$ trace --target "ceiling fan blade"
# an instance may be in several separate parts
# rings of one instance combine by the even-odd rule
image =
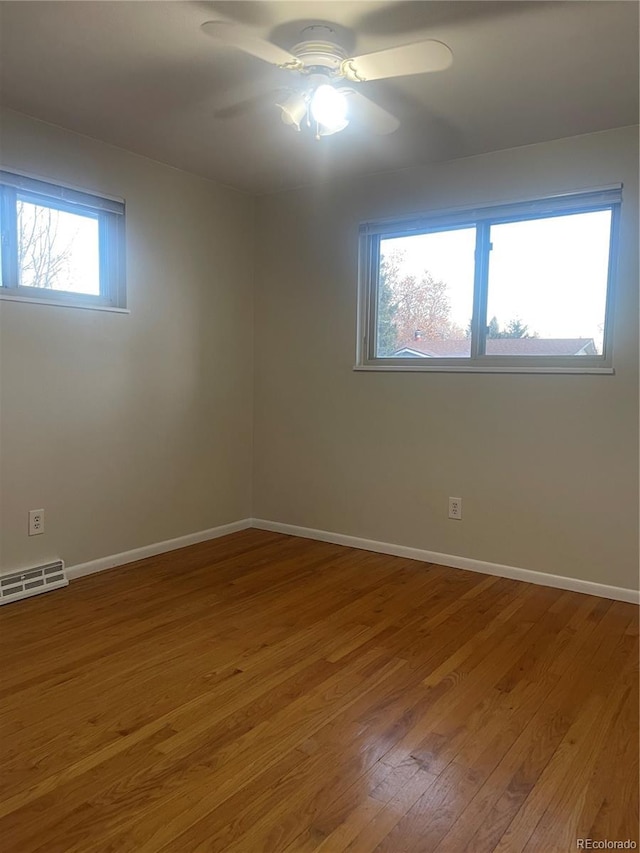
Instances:
[[[201,29],[208,35],[225,45],[233,47],[278,67],[296,70],[303,67],[302,62],[292,54],[272,43],[256,36],[248,29],[232,22],[220,21],[210,21],[202,24]]]
[[[273,110],[274,106],[278,106],[278,102],[291,93],[292,89],[273,89],[268,92],[257,92],[248,96],[220,106],[214,113],[214,118],[222,119],[233,118],[251,113],[267,112]]]
[[[348,96],[349,116],[355,123],[365,125],[367,130],[377,135],[387,135],[396,131],[401,122],[393,115],[360,92],[352,89],[344,89],[344,93]]]
[[[342,63],[341,71],[348,80],[358,82],[418,74],[443,70],[451,65],[453,56],[449,47],[438,40],[425,40],[347,59]]]
[[[262,112],[272,110],[274,106],[277,106],[279,100],[285,97],[292,90],[282,89],[275,89],[270,92],[266,92],[257,93],[249,97],[244,98],[233,103],[222,106],[215,110],[214,115],[215,119],[228,119],[235,118],[250,113]]]

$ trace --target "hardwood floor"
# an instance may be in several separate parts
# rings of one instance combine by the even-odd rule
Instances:
[[[576,838],[638,839],[638,610],[632,605],[255,530],[250,530],[73,582],[69,588],[0,609],[3,656],[0,845],[3,853],[225,851],[229,853],[411,853],[551,852],[576,850]]]

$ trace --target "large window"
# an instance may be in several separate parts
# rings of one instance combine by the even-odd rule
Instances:
[[[617,227],[621,198],[621,187],[540,200],[401,220],[383,221],[361,225],[358,364],[362,369],[528,371],[611,371],[611,312]]]
[[[125,308],[124,253],[124,204],[120,201],[105,198],[0,170],[1,296],[5,298],[89,307]]]

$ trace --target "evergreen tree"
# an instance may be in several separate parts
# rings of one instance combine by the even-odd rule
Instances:
[[[377,357],[389,357],[398,349],[397,342],[397,327],[395,321],[396,308],[392,286],[398,275],[401,261],[401,254],[397,251],[381,255],[378,286],[377,326]]]
[[[487,333],[487,338],[492,339],[517,338],[526,338],[537,337],[536,333],[530,334],[528,325],[523,324],[519,318],[515,318],[509,321],[504,331],[501,330],[496,316],[493,316],[489,323]]]
[[[488,326],[487,337],[493,339],[504,337],[500,330],[499,324],[496,316],[493,316],[490,321]]]
[[[528,334],[528,325],[524,325],[518,317],[509,322],[503,337],[510,338],[528,338],[532,336]]]

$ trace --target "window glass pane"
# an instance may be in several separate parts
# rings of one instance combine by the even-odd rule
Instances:
[[[381,239],[377,315],[376,357],[446,358],[470,356],[471,346],[470,329],[473,303],[475,227]]]
[[[67,212],[45,204],[36,204],[18,197],[17,206],[18,272],[20,286],[96,295],[100,295],[99,266],[99,240],[97,216]]]
[[[2,203],[2,189],[0,186],[0,287],[5,286],[4,279],[4,261],[3,257],[4,247],[4,238],[6,225],[3,221],[3,210],[4,206]]]
[[[500,356],[566,356],[602,354],[610,243],[611,210],[492,225],[491,231],[492,250],[490,254],[486,354]]]

